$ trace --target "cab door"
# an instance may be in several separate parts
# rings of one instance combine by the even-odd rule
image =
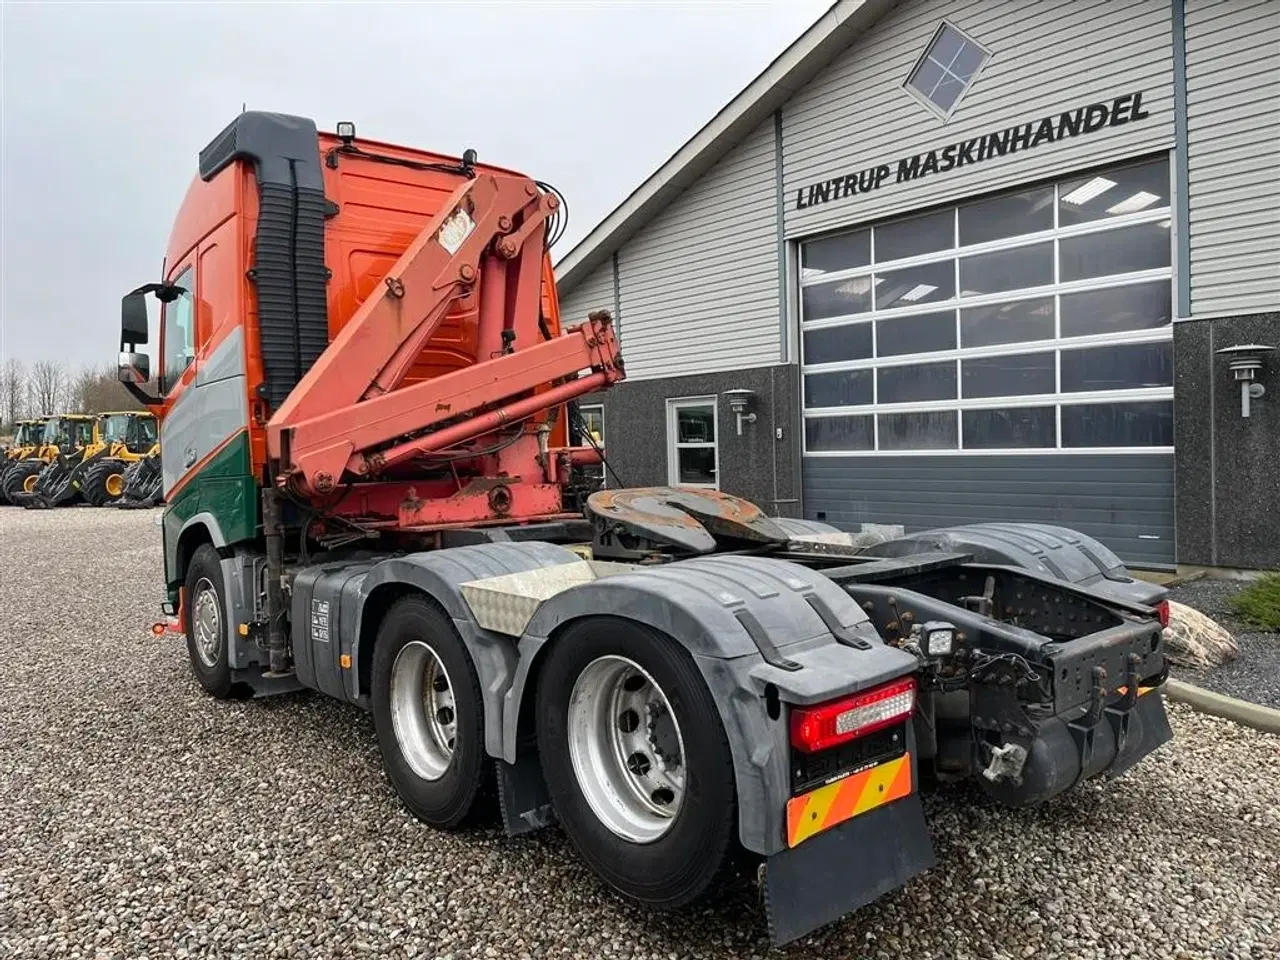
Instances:
[[[190,255],[172,269],[167,281],[181,291],[161,306],[161,366],[159,374],[159,388],[166,401],[167,412],[161,431],[161,458],[165,498],[172,504],[189,480],[189,475],[198,460],[200,420],[195,386],[197,337],[196,332],[197,273],[195,256]]]

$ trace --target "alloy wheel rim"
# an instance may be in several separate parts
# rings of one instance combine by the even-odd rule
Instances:
[[[635,843],[652,843],[669,833],[684,803],[687,784],[684,743],[679,723],[663,690],[649,673],[627,657],[608,655],[593,660],[579,675],[571,692],[568,709],[568,744],[573,771],[588,803],[601,823],[615,835]]]
[[[456,700],[451,679],[437,652],[425,641],[415,640],[406,644],[397,654],[391,668],[390,704],[392,729],[403,756],[415,774],[424,780],[439,780],[448,769],[454,754],[457,732]]]
[[[193,607],[193,627],[196,650],[202,664],[209,668],[217,667],[223,641],[221,626],[221,616],[216,591],[208,578],[202,576],[194,588]]]

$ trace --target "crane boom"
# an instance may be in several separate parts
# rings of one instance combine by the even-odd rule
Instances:
[[[346,476],[364,479],[444,446],[465,442],[499,426],[624,379],[618,345],[608,314],[596,314],[561,337],[548,338],[540,314],[546,219],[556,208],[559,200],[525,177],[485,173],[458,186],[271,417],[267,425],[268,451],[294,486],[303,492],[326,493]],[[468,367],[418,383],[402,385],[406,374],[455,301],[479,295],[479,338],[484,359]],[[448,426],[443,441],[431,432]]]

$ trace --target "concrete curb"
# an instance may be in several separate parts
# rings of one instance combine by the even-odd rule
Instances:
[[[1248,702],[1221,694],[1174,679],[1170,677],[1165,684],[1166,695],[1171,701],[1184,703],[1201,712],[1230,720],[1263,732],[1280,735],[1280,710]]]

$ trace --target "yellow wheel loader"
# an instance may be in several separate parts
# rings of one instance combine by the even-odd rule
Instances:
[[[14,436],[9,444],[4,448],[3,457],[0,461],[0,504],[10,503],[5,491],[5,480],[9,473],[19,462],[34,456],[42,441],[44,426],[49,417],[40,417],[16,421]]]
[[[32,456],[17,462],[4,478],[4,490],[10,501],[31,508],[47,508],[71,502],[79,495],[70,483],[74,469],[82,461],[85,449],[94,443],[97,416],[88,414],[60,414],[49,418],[45,425],[41,443]]]
[[[95,444],[89,448],[72,478],[72,485],[87,502],[95,506],[104,506],[118,501],[126,492],[126,474],[131,466],[153,455],[158,457],[158,430],[155,416],[151,412],[127,411],[100,413],[96,429]]]

